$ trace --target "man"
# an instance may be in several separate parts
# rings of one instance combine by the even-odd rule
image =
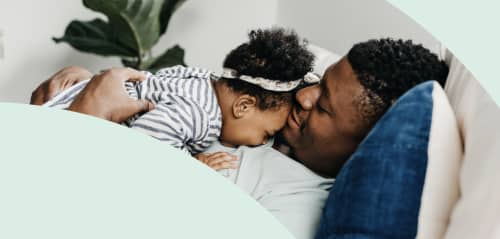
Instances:
[[[410,88],[424,81],[435,80],[444,85],[448,70],[447,66],[428,50],[409,41],[382,39],[358,43],[339,62],[330,66],[326,71],[320,84],[307,87],[296,93],[296,101],[282,135],[290,155],[294,161],[266,146],[254,148],[242,147],[233,150],[225,149],[242,157],[250,157],[247,165],[255,179],[236,182],[249,191],[252,196],[272,213],[298,238],[312,238],[324,203],[331,178],[335,176],[376,122],[399,97]],[[144,76],[136,70],[122,68],[109,70],[96,76],[74,101],[69,110],[92,115],[118,123],[139,112],[151,110],[153,106],[149,102],[132,100],[125,91],[123,85],[124,81],[141,81]],[[63,88],[91,76],[90,72],[80,68],[66,68],[52,77],[33,92],[32,103],[41,104]],[[211,151],[225,150],[219,144],[215,144]]]
[[[299,161],[317,173],[329,177],[334,177],[346,161],[377,121],[398,98],[413,86],[425,81],[434,80],[444,86],[448,72],[448,66],[434,54],[420,45],[415,45],[410,41],[382,39],[369,41],[357,44],[351,48],[347,55],[338,62],[327,69],[320,84],[306,88],[298,92],[296,96],[297,103],[288,118],[288,124],[283,131],[283,136],[290,146],[292,151],[292,157]]]

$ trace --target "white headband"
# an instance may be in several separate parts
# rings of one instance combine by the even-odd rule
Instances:
[[[222,72],[221,77],[225,78],[234,79],[239,79],[246,82],[256,85],[264,89],[271,91],[280,92],[284,92],[293,90],[303,82],[310,84],[319,82],[320,78],[315,74],[309,71],[303,78],[294,81],[286,82],[280,82],[276,80],[272,80],[260,77],[253,77],[246,75],[239,75],[237,71],[233,69],[227,68],[223,68]]]

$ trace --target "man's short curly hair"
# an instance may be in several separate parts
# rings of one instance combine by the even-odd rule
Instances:
[[[360,83],[364,88],[364,93],[359,100],[358,105],[362,118],[370,124],[373,124],[401,95],[414,86],[425,81],[433,80],[444,86],[448,73],[448,66],[433,53],[419,44],[415,44],[410,40],[396,40],[389,38],[383,39],[371,40],[354,45],[348,53],[347,58]]]
[[[254,77],[261,77],[282,82],[290,82],[301,78],[308,72],[312,71],[313,66],[314,56],[311,52],[307,50],[307,42],[300,39],[294,31],[281,28],[273,28],[269,29],[259,29],[250,31],[249,36],[249,41],[240,45],[229,53],[226,57],[223,64],[224,67],[233,69],[242,75],[248,75]],[[293,92],[274,92],[266,90],[260,87],[237,79],[231,79],[221,78],[231,89],[237,92],[251,95],[257,98],[258,107],[262,110],[279,107],[280,105],[292,102]]]

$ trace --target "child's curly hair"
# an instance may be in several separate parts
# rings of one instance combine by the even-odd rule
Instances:
[[[282,28],[272,28],[270,29],[262,29],[252,30],[249,34],[249,41],[240,45],[229,53],[226,57],[223,64],[224,68],[230,68],[235,70],[241,75],[248,75],[254,77],[261,77],[282,82],[290,82],[301,78],[313,68],[314,55],[306,49],[307,41],[301,40],[293,30],[286,30]],[[288,92],[273,92],[252,84],[236,79],[221,78],[233,91],[251,95],[257,98],[257,106],[262,110],[279,107],[283,104],[292,102],[293,94],[295,90]]]

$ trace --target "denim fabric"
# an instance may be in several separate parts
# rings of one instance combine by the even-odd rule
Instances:
[[[395,238],[399,239],[412,238],[416,236],[421,194],[423,187],[428,157],[428,142],[432,117],[432,94],[433,86],[432,82],[425,82],[415,87],[402,96],[379,121],[340,171],[332,188],[324,210],[316,238],[321,239],[332,239],[337,238],[348,239],[388,239]]]

